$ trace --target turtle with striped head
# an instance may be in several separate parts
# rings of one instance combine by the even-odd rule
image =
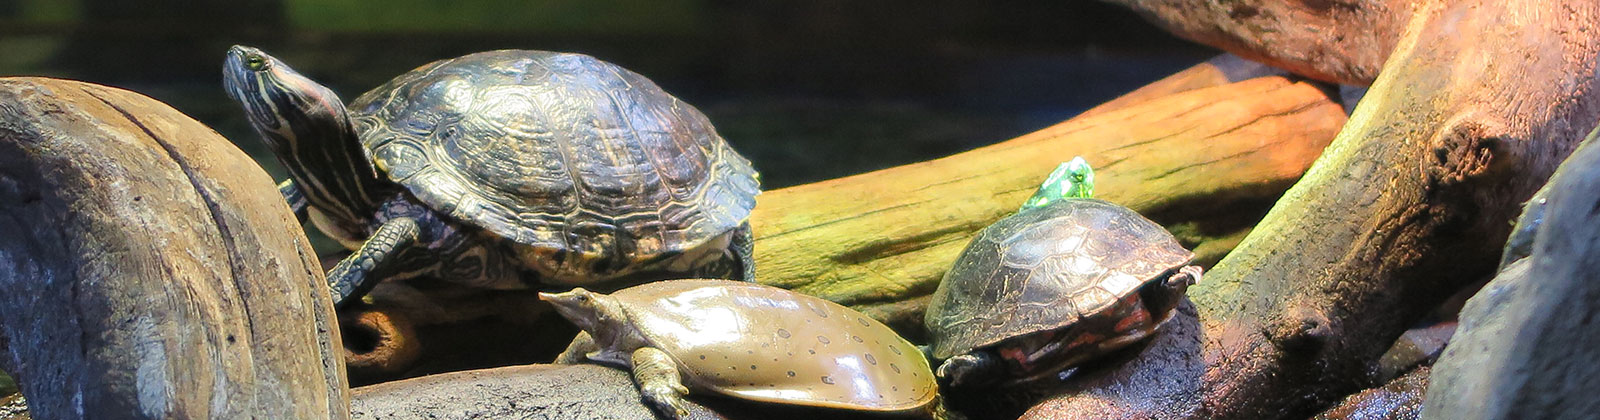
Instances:
[[[586,55],[526,50],[489,51],[433,62],[401,75],[345,106],[335,93],[258,49],[237,45],[228,51],[223,74],[227,94],[244,108],[251,124],[290,174],[280,189],[296,212],[355,252],[327,273],[336,303],[360,297],[380,280],[427,276],[470,286],[493,289],[590,287],[615,288],[649,279],[709,276],[752,279],[750,231],[746,220],[760,191],[756,171],[715,130],[704,115],[636,73]]]

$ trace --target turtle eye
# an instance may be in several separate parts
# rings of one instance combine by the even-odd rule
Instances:
[[[245,65],[249,70],[256,71],[262,71],[266,66],[266,60],[258,54],[248,54],[245,58]]]
[[[580,303],[585,303],[589,301],[589,296],[585,294],[580,294],[575,297],[575,301],[579,302]]]

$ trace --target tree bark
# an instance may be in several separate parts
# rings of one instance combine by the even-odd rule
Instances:
[[[1365,86],[1374,82],[1419,1],[1413,0],[1312,0],[1290,1],[1255,0],[1103,0],[1131,8],[1156,24],[1183,38],[1222,49],[1245,58],[1262,62],[1322,81]]]
[[[1600,400],[1586,397],[1600,386],[1600,369],[1593,362],[1600,359],[1600,331],[1590,325],[1593,315],[1600,312],[1600,277],[1595,274],[1600,262],[1600,198],[1600,146],[1596,145],[1599,129],[1561,167],[1538,196],[1543,199],[1543,221],[1536,227],[1531,254],[1512,263],[1467,303],[1461,314],[1461,330],[1438,362],[1434,386],[1428,391],[1424,419],[1584,418],[1600,413]]]
[[[1196,310],[1180,313],[1171,332],[1160,334],[1128,362],[1089,373],[1029,411],[1027,418],[1300,418],[1365,385],[1374,360],[1406,328],[1448,296],[1492,271],[1520,199],[1528,197],[1600,116],[1595,67],[1600,41],[1594,38],[1600,5],[1585,0],[1526,1],[1433,1],[1420,4],[1383,71],[1327,152],[1229,256],[1189,291]]]
[[[312,250],[280,197],[267,174],[217,133],[165,105],[131,92],[78,82],[32,78],[0,78],[0,233],[0,309],[1,367],[15,375],[35,417],[54,419],[87,418],[347,418],[347,392],[330,299]]]

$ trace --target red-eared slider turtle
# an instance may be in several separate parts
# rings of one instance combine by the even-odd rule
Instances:
[[[578,288],[562,294],[541,294],[541,298],[553,303],[557,311],[587,332],[599,350],[587,353],[587,360],[630,369],[646,401],[669,418],[683,417],[682,397],[690,392],[711,393],[758,401],[876,412],[911,412],[930,406],[938,389],[923,353],[883,324],[837,303],[774,287],[722,280],[670,280],[627,288],[606,296]]]
[[[1188,286],[1200,279],[1200,268],[1188,264],[1194,255],[1179,245],[1173,236],[1157,224],[1124,207],[1086,197],[1092,172],[1080,159],[1060,166],[1024,209],[984,229],[963,252],[934,293],[924,319],[933,339],[929,357],[944,360],[936,374],[953,386],[975,385],[1006,380],[1025,381],[1056,374],[1090,358],[1143,339],[1171,316]]]
[[[309,205],[309,216],[319,228],[355,251],[327,275],[337,302],[362,295],[379,279],[429,276],[477,287],[510,288],[614,284],[620,279],[708,275],[752,279],[748,217],[759,189],[756,171],[715,132],[705,116],[638,74],[585,55],[527,50],[491,51],[433,62],[402,75],[352,101],[349,113],[334,93],[255,48],[236,46],[229,51],[224,70],[226,92],[243,106],[253,126],[287,169],[291,179],[279,188],[301,215]]]

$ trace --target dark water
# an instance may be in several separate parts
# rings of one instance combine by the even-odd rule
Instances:
[[[520,48],[584,52],[640,72],[707,113],[726,138],[755,162],[767,187],[782,187],[943,156],[1036,130],[1208,57],[1212,52],[1174,39],[1122,9],[1089,1],[777,1],[593,0],[564,2],[400,0],[368,4],[351,1],[228,1],[0,0],[0,75],[44,75],[72,78],[129,88],[163,100],[219,130],[279,174],[220,87],[219,65],[229,44],[261,46],[348,99],[400,73],[433,60],[489,49]]]

